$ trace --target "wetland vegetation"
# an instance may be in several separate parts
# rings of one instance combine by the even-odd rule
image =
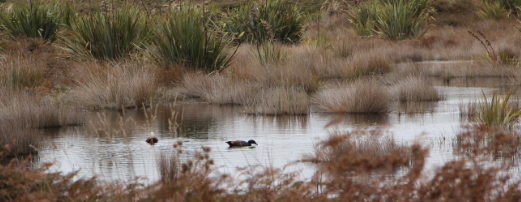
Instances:
[[[145,185],[131,179],[124,182],[105,182],[95,178],[76,178],[76,173],[56,173],[49,169],[52,163],[33,166],[28,156],[39,156],[48,129],[92,125],[84,118],[87,112],[143,110],[146,122],[150,126],[157,116],[146,111],[159,103],[187,104],[201,102],[222,106],[231,106],[250,116],[307,116],[311,114],[363,114],[378,115],[394,113],[397,105],[418,105],[438,102],[448,98],[432,85],[434,79],[449,82],[458,79],[504,78],[513,86],[519,86],[521,45],[520,0],[428,0],[304,1],[294,2],[279,0],[245,1],[101,1],[35,0],[24,2],[7,0],[0,4],[0,156],[0,200],[13,201],[260,201],[334,201],[338,200],[411,201],[450,201],[455,200],[520,201],[521,194],[517,160],[520,154],[521,139],[518,122],[521,111],[515,99],[516,91],[494,90],[491,99],[484,92],[479,103],[469,103],[460,110],[470,120],[453,136],[451,151],[455,157],[429,173],[425,166],[431,148],[419,141],[400,143],[383,129],[369,125],[332,133],[314,144],[315,149],[288,164],[307,163],[317,168],[309,178],[301,179],[298,174],[274,166],[252,165],[238,168],[235,174],[221,173],[210,154],[212,149],[206,146],[194,151],[187,151],[180,139],[171,146],[173,152],[163,153],[156,159],[161,181]],[[125,129],[115,131],[112,127],[135,124],[120,117],[111,127],[103,116],[94,128],[96,136],[128,135]],[[171,110],[167,130],[177,134],[181,130],[177,122],[186,116]],[[342,122],[333,120],[326,128]],[[408,108],[404,113],[418,113]],[[191,158],[180,157],[187,152]]]

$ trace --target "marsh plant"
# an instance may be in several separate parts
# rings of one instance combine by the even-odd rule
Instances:
[[[384,135],[383,131],[379,129],[374,130],[357,130],[350,133],[343,133],[336,131],[330,133],[326,140],[317,144],[313,153],[304,156],[302,161],[325,164],[330,163],[336,163],[340,161],[345,162],[349,161],[350,164],[358,164],[367,159],[374,158],[387,158],[390,156],[394,156],[405,160],[400,163],[393,166],[408,166],[412,161],[412,152],[406,145],[400,146],[393,137],[388,135]],[[347,157],[350,159],[342,159]]]
[[[391,106],[390,101],[392,100],[391,95],[385,87],[373,79],[361,79],[347,85],[322,91],[317,94],[314,98],[315,102],[323,109],[329,112],[340,113],[385,113],[389,111]]]
[[[375,15],[379,9],[378,5],[376,1],[369,1],[363,4],[353,7],[350,11],[349,16],[349,20],[352,25],[355,32],[358,36],[373,36],[375,29],[374,25]]]
[[[281,43],[290,44],[300,43],[305,30],[305,20],[298,6],[290,1],[280,0],[261,0],[245,5],[233,10],[229,11],[228,15],[229,17],[224,21],[225,25],[225,30],[230,33],[235,33],[239,40],[258,43],[260,42],[273,40]]]
[[[70,18],[74,16],[74,8],[65,3],[60,3],[53,1],[45,3],[40,1],[32,1],[29,3],[22,3],[13,5],[11,9],[3,8],[0,11],[0,23],[2,30],[6,32],[13,39],[20,37],[25,38],[41,38],[50,41],[56,40],[58,32],[70,21]]]
[[[230,38],[225,34],[220,34],[212,28],[210,16],[203,10],[192,5],[182,6],[181,10],[167,14],[167,18],[160,18],[153,30],[153,36],[151,40],[152,45],[148,47],[153,58],[162,65],[168,68],[177,65],[182,65],[194,69],[200,69],[209,73],[216,70],[221,70],[229,66],[231,59],[234,55],[230,51]]]
[[[508,17],[509,13],[509,12],[504,6],[503,7],[499,1],[484,1],[481,7],[480,13],[482,17],[486,18],[487,19],[492,19],[499,20]]]
[[[520,14],[521,8],[521,0],[483,0],[482,9],[481,11],[485,18],[500,19],[506,17],[510,15],[517,16]]]
[[[361,36],[369,36],[374,33],[384,38],[395,40],[400,40],[408,38],[419,38],[427,31],[422,28],[426,25],[432,11],[429,0],[375,0],[373,1],[369,1],[358,7],[355,7],[351,12],[350,22],[354,25],[355,32]]]
[[[307,93],[303,90],[295,87],[282,86],[284,87],[274,87],[270,88],[260,89],[256,97],[247,102],[244,107],[244,111],[249,114],[266,115],[304,115],[309,113],[310,109],[309,110],[310,105],[309,100]]]
[[[443,98],[433,86],[426,82],[425,82],[423,78],[419,77],[413,77],[409,76],[409,77],[399,81],[396,86],[398,93],[398,100],[403,102],[410,101],[437,101],[443,99]]]
[[[149,35],[147,21],[145,14],[137,8],[131,7],[126,7],[115,9],[111,12],[101,11],[95,11],[91,13],[81,15],[71,22],[71,33],[67,36],[62,38],[63,49],[80,58],[92,58],[104,60],[115,60],[123,58],[127,58],[136,53],[138,49],[143,48],[143,44],[148,40]]]
[[[505,96],[501,97],[494,91],[490,101],[487,100],[487,96],[483,93],[484,101],[479,103],[479,108],[475,109],[476,118],[478,122],[483,125],[491,127],[496,126],[508,128],[512,128],[514,124],[518,122],[518,121],[521,116],[521,109],[512,107],[509,103],[509,101],[512,93],[511,89]]]
[[[126,61],[103,63],[94,62],[81,65],[79,65],[72,70],[77,77],[77,86],[71,89],[71,95],[75,101],[85,107],[92,109],[103,108],[120,110],[123,108],[131,108],[148,106],[155,95],[155,75],[151,69],[146,63],[137,61],[130,60]]]

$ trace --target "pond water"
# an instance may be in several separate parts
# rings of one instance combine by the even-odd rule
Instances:
[[[54,162],[51,170],[66,173],[79,170],[78,177],[89,177],[96,176],[101,180],[111,181],[118,180],[131,180],[137,178],[147,183],[153,183],[159,179],[156,161],[161,152],[171,152],[175,150],[172,145],[180,140],[183,141],[183,158],[188,158],[203,146],[211,147],[210,157],[215,161],[215,165],[222,173],[233,173],[237,167],[259,164],[281,168],[301,158],[303,154],[313,152],[313,144],[326,137],[333,130],[347,130],[357,126],[383,127],[391,133],[397,142],[407,144],[417,141],[432,148],[427,164],[427,168],[433,168],[452,158],[451,140],[466,120],[460,116],[460,106],[482,99],[482,91],[489,96],[498,86],[508,81],[504,79],[481,79],[477,80],[453,80],[449,83],[441,81],[433,81],[436,87],[447,99],[436,102],[425,102],[418,104],[398,104],[391,113],[380,115],[343,115],[324,113],[312,113],[306,116],[255,116],[244,114],[240,107],[212,105],[202,103],[182,104],[162,103],[148,109],[134,109],[121,112],[110,111],[94,112],[84,112],[88,123],[81,127],[69,127],[46,131],[48,135],[43,148],[37,158],[37,162]],[[230,149],[225,141],[238,139],[243,140],[255,139],[259,146],[248,148]],[[310,177],[315,171],[314,167],[301,163],[287,167],[288,171],[301,171],[301,178]],[[145,139],[150,136],[152,131],[160,141],[153,146],[146,143]],[[337,123],[326,128],[331,123]]]

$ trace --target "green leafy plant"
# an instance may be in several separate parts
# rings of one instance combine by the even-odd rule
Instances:
[[[58,31],[65,24],[74,16],[74,10],[66,4],[56,2],[46,3],[42,3],[35,1],[33,1],[28,4],[23,3],[14,5],[12,9],[7,9],[0,11],[0,21],[1,27],[10,37],[15,38],[21,37],[24,38],[42,38],[46,40],[52,41],[56,40]]]
[[[489,19],[495,19],[497,20],[505,18],[509,15],[509,10],[505,9],[505,7],[501,5],[501,3],[497,1],[492,2],[484,1],[480,11],[480,13],[484,18]]]
[[[376,3],[374,2],[368,2],[368,3],[355,7],[352,9],[349,15],[350,16],[349,20],[352,25],[354,30],[357,35],[362,36],[371,36],[373,35],[374,27],[373,20],[374,22],[374,15],[377,11],[378,7]]]
[[[519,16],[521,9],[521,0],[483,0],[482,12],[484,8],[492,9],[490,7],[494,7],[494,10],[504,12],[502,13],[506,16],[502,16],[505,17],[511,14],[511,15],[515,16]],[[493,18],[496,19],[498,18]]]
[[[261,65],[266,66],[264,65],[276,64],[283,61],[286,57],[286,55],[283,50],[281,44],[277,44],[268,42],[263,42],[262,45],[257,46],[255,57],[256,57]]]
[[[153,36],[150,41],[152,45],[148,46],[152,57],[161,64],[168,66],[175,64],[193,68],[203,69],[207,72],[211,72],[217,70],[221,70],[229,66],[233,54],[229,51],[228,46],[230,41],[226,34],[220,34],[210,28],[211,21],[208,16],[200,9],[189,5],[182,7],[179,11],[169,14],[166,20],[156,23],[158,24],[153,31]]]
[[[136,52],[145,43],[149,36],[147,29],[147,21],[144,13],[135,8],[134,7],[117,9],[110,13],[99,11],[84,15],[71,22],[71,28],[72,32],[69,37],[64,37],[62,41],[64,45],[63,49],[79,57],[92,57],[99,59],[114,60],[127,57]]]
[[[305,30],[305,19],[297,6],[284,0],[266,0],[245,5],[228,12],[228,17],[224,22],[224,30],[229,33],[236,33],[235,37],[236,37],[241,41],[247,41],[252,42],[268,40],[274,40],[278,42],[292,44],[300,42]]]
[[[408,38],[417,38],[422,36],[427,31],[422,28],[426,24],[432,10],[430,7],[430,0],[376,0],[354,8],[351,12],[350,22],[354,25],[355,32],[359,35],[364,36],[369,36],[376,34],[382,37],[394,40],[400,40]]]
[[[489,103],[486,96],[483,91],[483,97],[485,100],[485,102],[479,103],[479,109],[476,109],[475,112],[477,119],[478,123],[488,126],[497,126],[511,128],[519,119],[521,115],[521,109],[515,109],[508,105],[509,100],[512,93],[511,89],[505,97],[498,96],[496,92],[494,92]]]

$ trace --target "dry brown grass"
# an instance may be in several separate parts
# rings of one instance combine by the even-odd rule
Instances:
[[[309,113],[310,109],[309,97],[305,91],[294,87],[275,87],[273,88],[264,88],[259,90],[256,97],[246,103],[244,107],[244,111],[249,114],[276,115],[304,115]]]
[[[313,100],[323,109],[330,112],[341,113],[384,113],[389,111],[391,106],[392,95],[388,92],[387,88],[374,79],[363,79],[352,82],[348,85],[334,88],[330,88],[317,93]]]
[[[6,122],[3,122],[7,120],[2,120],[2,125],[0,128],[0,157],[4,158],[5,157],[10,158],[20,156],[24,156],[32,154],[37,154],[44,138],[39,129],[18,128]]]
[[[150,104],[150,100],[154,98],[156,89],[155,74],[152,67],[143,62],[135,61],[125,61],[121,62],[111,62],[105,63],[91,62],[75,66],[73,70],[73,74],[76,82],[76,86],[70,90],[74,101],[85,107],[92,108],[98,108],[117,109],[139,107],[145,106]]]
[[[433,86],[426,82],[425,78],[408,76],[410,77],[405,78],[401,80],[396,84],[395,89],[397,95],[397,99],[402,102],[409,101],[437,101],[443,99],[443,98]]]
[[[179,149],[178,152],[174,153],[170,153],[162,151],[160,154],[159,159],[156,160],[157,165],[159,172],[161,181],[165,183],[167,183],[175,180],[179,178],[181,173],[181,163],[179,157]],[[176,148],[177,146],[177,142],[175,146]]]
[[[378,129],[374,130],[360,130],[350,133],[331,132],[324,142],[320,142],[315,148],[314,153],[304,156],[302,161],[322,164],[329,163],[334,164],[340,161],[346,161],[341,158],[350,157],[350,165],[358,164],[369,159],[375,159],[375,160],[389,156],[393,156],[398,154],[398,157],[404,159],[409,159],[409,161],[402,161],[402,164],[397,164],[392,166],[410,165],[411,161],[412,153],[406,146],[397,144],[394,138],[391,136],[384,134],[382,130]],[[329,141],[335,141],[335,143]]]
[[[257,88],[248,81],[236,78],[231,75],[224,73],[220,74],[211,75],[195,74],[186,74],[179,87],[178,90],[180,94],[190,98],[200,98],[207,102],[217,104],[236,104],[241,105],[252,99],[256,94]]]

